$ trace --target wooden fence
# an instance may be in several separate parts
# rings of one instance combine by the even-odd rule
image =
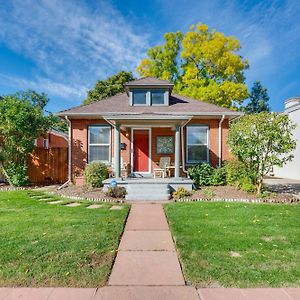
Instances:
[[[52,148],[48,149],[40,148],[36,148],[33,153],[32,153],[28,163],[28,174],[30,182],[37,184],[64,183],[67,180],[68,176],[68,148]]]

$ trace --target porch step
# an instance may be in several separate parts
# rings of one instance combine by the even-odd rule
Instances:
[[[170,199],[170,190],[168,184],[144,183],[140,183],[138,184],[128,184],[127,187],[127,191],[126,200],[133,201],[166,201]]]

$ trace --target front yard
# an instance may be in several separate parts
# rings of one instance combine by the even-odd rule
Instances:
[[[189,282],[199,287],[289,287],[300,286],[300,205],[271,204],[228,203],[224,202],[197,202],[195,203],[172,203],[165,206],[166,213],[169,220],[170,227],[176,243],[185,278]]]
[[[44,201],[32,200],[26,191],[15,191],[13,192],[0,192],[0,286],[62,286],[85,287],[98,287],[105,284],[110,272],[128,212],[128,205],[122,205],[122,210],[110,210],[111,204],[105,204],[97,209],[87,209],[87,202],[77,207],[68,207],[58,204],[48,204]]]

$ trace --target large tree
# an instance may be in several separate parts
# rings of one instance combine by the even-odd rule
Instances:
[[[238,53],[241,47],[239,41],[235,38],[231,36],[226,36],[222,33],[214,30],[209,30],[208,26],[203,24],[199,23],[184,34],[180,32],[174,33],[168,33],[164,35],[165,43],[161,46],[156,46],[148,50],[146,59],[142,60],[137,68],[137,72],[142,76],[152,76],[173,81],[175,85],[175,91],[184,95],[226,107],[235,107],[248,97],[248,91],[245,83],[244,70],[249,67],[247,60],[243,59]]]
[[[232,123],[229,130],[228,143],[231,151],[244,166],[252,182],[252,183],[256,185],[257,194],[261,193],[263,181],[263,177],[269,173],[275,165],[281,167],[287,162],[293,159],[292,151],[296,148],[296,143],[293,137],[293,131],[296,127],[294,123],[289,119],[287,115],[275,113],[260,112],[262,113],[245,115],[236,122]]]
[[[245,106],[243,110],[247,113],[253,113],[268,112],[270,111],[269,102],[269,98],[267,90],[262,84],[260,81],[255,81],[251,89],[251,91],[249,99],[249,103]]]
[[[18,93],[14,95],[2,97],[0,103],[0,167],[10,184],[15,185],[25,185],[27,178],[26,174],[27,168],[27,163],[28,155],[34,150],[34,140],[44,133],[52,124],[51,118],[45,116],[42,108],[45,105],[43,99],[45,95],[34,93],[33,99],[29,96],[23,97],[27,93]]]
[[[88,91],[88,93],[87,97],[83,102],[83,104],[87,104],[107,98],[115,95],[119,93],[124,92],[124,83],[125,83],[134,79],[133,74],[130,72],[122,71],[104,80],[98,80],[94,88]]]

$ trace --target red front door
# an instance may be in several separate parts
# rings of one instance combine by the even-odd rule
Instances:
[[[133,130],[133,171],[136,172],[149,172],[149,131],[147,130]]]

